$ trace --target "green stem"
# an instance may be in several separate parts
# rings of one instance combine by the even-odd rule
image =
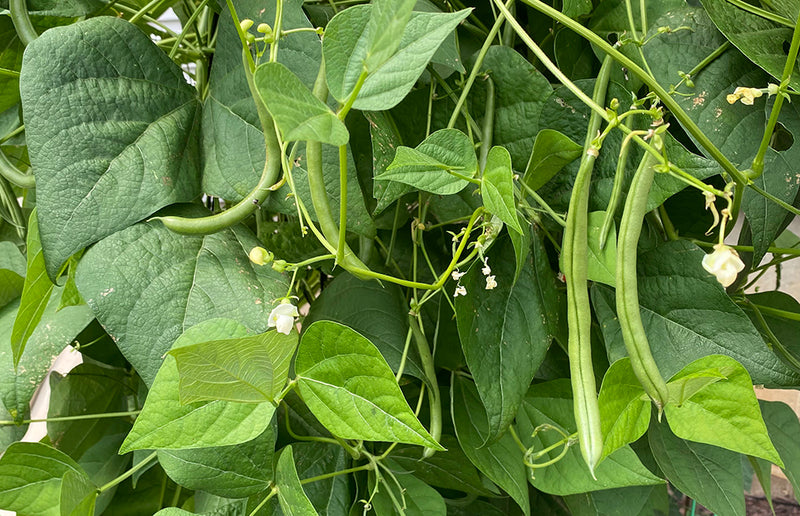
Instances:
[[[5,426],[27,424],[35,423],[62,422],[85,420],[90,420],[134,416],[139,414],[142,410],[138,410],[134,411],[106,413],[56,417],[50,418],[24,420],[20,422],[10,421],[0,421],[0,426]]]
[[[347,217],[347,195],[348,179],[347,174],[348,170],[347,157],[347,144],[339,146],[339,188],[340,192],[339,207],[339,232],[337,246],[337,262],[344,262],[344,251],[347,246],[346,239]]]
[[[135,23],[149,12],[149,11],[157,6],[165,0],[152,0],[137,12],[129,19],[130,23]]]
[[[800,321],[800,314],[793,312],[774,308],[755,304],[752,304],[752,306],[758,309],[762,312],[766,314],[771,315],[785,319],[797,321]]]
[[[13,165],[2,150],[0,150],[0,175],[12,183],[22,188],[29,189],[35,187],[35,180],[33,174],[27,174],[20,171],[17,167]]]
[[[657,81],[633,61],[611,45],[604,39],[562,13],[539,0],[521,0],[526,4],[566,26],[599,48],[629,70],[647,85],[680,122],[687,131],[712,158],[719,163],[722,167],[737,183],[748,184],[748,178],[719,150],[681,107]]]
[[[36,39],[38,35],[31,22],[28,12],[25,0],[10,0],[9,5],[10,17],[21,42],[26,46]]]
[[[27,221],[23,214],[17,198],[9,184],[4,177],[0,176],[0,203],[7,209],[11,224],[14,226],[19,237],[24,241],[26,236]]]
[[[3,76],[13,78],[19,78],[20,76],[20,72],[18,72],[18,71],[0,67],[0,76]]]
[[[687,78],[692,78],[725,52],[730,48],[731,44],[729,41],[725,41],[716,49],[702,60],[683,77],[675,87],[676,88],[680,86]]]
[[[97,489],[98,495],[119,484],[147,465],[152,460],[157,457],[157,452],[155,451],[118,477],[105,484]]]
[[[256,516],[259,511],[265,506],[268,501],[278,493],[277,487],[272,487],[269,494],[251,511],[249,516]]]
[[[749,176],[751,180],[758,177],[763,173],[764,163],[764,158],[777,123],[784,99],[782,92],[788,88],[800,48],[800,15],[799,13],[797,24],[794,30],[789,50],[783,71],[778,93],[775,98],[765,130],[757,153],[751,165],[752,172]]]
[[[276,62],[278,57],[278,51],[282,24],[283,12],[283,0],[277,0],[276,7],[276,12],[273,27],[274,34],[276,35],[273,42],[270,47],[270,62]]]
[[[363,465],[333,472],[328,473],[304,479],[299,482],[304,485],[310,483],[327,479],[342,475],[353,473],[360,471],[369,470],[373,468],[372,463],[368,463]]]
[[[468,95],[472,87],[482,65],[486,54],[493,41],[508,15],[504,13],[503,15],[499,16],[493,25],[482,46],[475,58],[475,62],[458,99],[447,126],[448,129],[454,127],[459,114],[465,103]],[[506,5],[510,7],[514,0],[508,0]]]
[[[653,75],[642,50],[643,41],[639,40],[633,16],[633,12],[631,0],[625,0],[627,16],[628,17],[629,27],[640,57],[648,74],[652,77]],[[642,38],[646,37],[646,27],[643,30]]]
[[[766,252],[776,255],[785,255],[800,256],[800,248],[783,248],[769,247]],[[727,246],[739,251],[746,252],[754,252],[754,246],[734,245]],[[693,239],[690,241],[701,247],[712,248],[717,244]]]
[[[754,313],[766,336],[773,348],[777,350],[791,366],[800,372],[800,361],[786,349],[786,348],[780,341],[769,326],[767,322],[762,315],[760,307],[745,297],[744,301],[747,305]]]
[[[253,213],[267,198],[273,189],[281,170],[282,151],[278,138],[277,129],[254,84],[252,69],[248,64],[253,61],[248,47],[243,47],[243,56],[245,72],[250,90],[256,105],[265,140],[266,156],[264,168],[260,179],[256,186],[247,196],[232,207],[220,213],[200,218],[190,218],[174,216],[154,217],[150,220],[159,220],[169,229],[180,234],[209,234],[217,232],[237,224]]]
[[[184,26],[181,32],[176,39],[174,44],[172,48],[169,53],[169,58],[172,60],[177,53],[181,43],[186,35],[187,29],[193,24],[207,4],[209,0],[203,0],[194,11]]]
[[[415,317],[409,316],[409,324],[415,340],[429,389],[428,395],[430,418],[429,432],[435,441],[439,441],[442,434],[442,416],[441,397],[436,376],[435,367],[429,344],[419,325]],[[436,452],[433,448],[426,447],[423,453],[423,458],[429,458]]]
[[[623,141],[620,150],[617,163],[611,195],[606,211],[599,238],[600,246],[600,250],[604,249],[609,232],[615,216],[621,195],[630,148],[630,138],[626,137]],[[626,120],[627,126],[630,127],[630,121]]]
[[[483,129],[481,139],[479,162],[480,170],[484,171],[486,164],[489,151],[492,144],[493,138],[495,103],[495,88],[491,77],[486,77],[486,92],[485,113],[483,123]]]
[[[762,189],[754,184],[749,184],[748,187],[767,199],[780,206],[791,213],[795,215],[800,216],[800,209],[797,208],[791,205]]]
[[[346,101],[337,114],[337,117],[342,121],[344,121],[355,101],[368,76],[368,72],[366,69],[362,69],[353,90]]]

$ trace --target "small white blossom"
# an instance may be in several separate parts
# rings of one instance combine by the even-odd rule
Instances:
[[[769,83],[767,88],[767,92],[769,96],[777,95],[780,91],[780,89],[779,85],[773,83]]]
[[[287,300],[284,300],[270,312],[268,319],[268,327],[275,327],[277,332],[288,335],[294,326],[294,320],[299,314],[296,306]]]
[[[735,280],[737,276],[744,268],[744,264],[735,250],[724,244],[718,244],[714,246],[714,251],[703,258],[702,263],[703,267],[710,273],[714,275],[719,283],[724,287],[730,286]]]
[[[488,264],[488,258],[485,257],[483,260],[484,266],[481,270],[482,272],[485,276],[489,276],[490,275],[492,271],[489,265]]]
[[[465,272],[461,272],[456,269],[452,271],[451,276],[454,281],[458,281],[467,273]]]
[[[454,297],[463,296],[467,296],[467,291],[465,287],[459,284],[455,290],[453,298]]]
[[[754,99],[763,96],[763,91],[757,88],[741,87],[737,87],[733,94],[729,94],[726,98],[729,104],[735,104],[737,100],[741,100],[741,103],[747,105],[754,105]]]
[[[486,287],[485,285],[486,290],[491,290],[497,287],[497,283],[495,279],[495,275],[487,275],[486,280]]]

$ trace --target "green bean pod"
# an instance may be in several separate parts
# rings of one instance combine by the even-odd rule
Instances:
[[[583,158],[573,186],[566,222],[562,251],[562,260],[567,289],[568,350],[574,410],[581,453],[592,474],[602,455],[603,442],[595,378],[593,369],[591,347],[591,310],[588,291],[587,269],[588,245],[588,206],[591,174],[599,150],[591,144],[601,124],[601,116],[594,111],[589,120]],[[606,56],[595,84],[592,100],[600,104],[604,104],[612,60]]]
[[[631,147],[630,140],[626,139],[621,147],[616,167],[612,191],[606,211],[604,220],[601,229],[599,240],[600,250],[604,249],[610,229],[614,219],[622,192],[622,189],[629,152]],[[630,117],[621,124],[630,127]]]
[[[617,250],[616,285],[616,308],[626,348],[631,361],[632,369],[646,392],[658,407],[660,413],[669,398],[669,392],[665,381],[661,375],[652,354],[641,317],[638,292],[637,271],[637,247],[647,206],[648,195],[655,175],[654,165],[658,164],[658,159],[649,152],[642,159],[630,186],[620,225]],[[653,143],[656,148],[660,148],[664,145],[659,135],[653,135]]]

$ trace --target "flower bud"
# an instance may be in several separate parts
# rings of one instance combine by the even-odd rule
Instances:
[[[717,280],[722,286],[727,288],[735,281],[737,276],[744,268],[744,264],[735,250],[724,244],[718,244],[714,246],[714,251],[703,258],[702,263],[704,269],[715,276]]]
[[[284,260],[275,260],[272,264],[272,269],[278,272],[283,272],[287,269],[288,265],[286,261]]]
[[[253,25],[254,21],[250,19],[244,19],[240,21],[240,26],[243,32],[247,32]]]
[[[272,261],[274,256],[273,254],[262,247],[254,247],[249,254],[249,258],[252,263],[262,266]]]

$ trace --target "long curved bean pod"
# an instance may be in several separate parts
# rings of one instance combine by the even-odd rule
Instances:
[[[633,370],[646,392],[657,406],[660,412],[669,399],[669,392],[665,381],[661,375],[653,357],[641,318],[638,293],[637,272],[637,246],[647,205],[648,196],[655,174],[654,166],[658,159],[647,153],[642,159],[630,186],[620,225],[617,252],[616,283],[616,308],[626,348],[630,358]],[[654,134],[653,143],[659,149],[663,144],[660,136]]]
[[[589,120],[583,158],[572,190],[562,248],[564,271],[567,289],[567,315],[569,332],[568,350],[575,417],[581,453],[592,474],[602,455],[603,443],[595,378],[592,365],[591,346],[591,311],[587,283],[588,229],[588,205],[591,175],[598,151],[591,143],[598,131],[602,118],[594,111]],[[594,86],[593,101],[604,105],[612,60],[607,55]]]

